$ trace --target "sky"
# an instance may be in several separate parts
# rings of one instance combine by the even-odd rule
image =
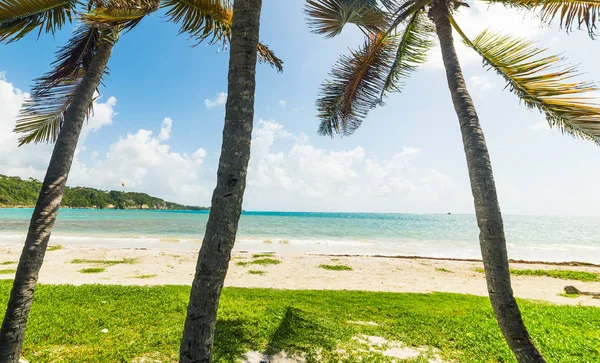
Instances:
[[[302,9],[303,0],[263,0],[260,39],[285,61],[283,73],[279,74],[266,65],[258,65],[254,129],[244,210],[416,213],[474,213],[473,204],[458,122],[450,98],[438,46],[430,51],[428,62],[408,79],[402,93],[391,94],[384,105],[372,111],[354,136],[333,139],[318,135],[315,103],[320,85],[339,56],[363,43],[362,33],[349,26],[336,38],[326,39],[309,31]],[[83,129],[68,183],[72,186],[88,186],[108,190],[142,191],[169,201],[195,205],[209,205],[215,182],[227,94],[228,51],[204,43],[197,46],[184,35],[178,35],[178,25],[167,22],[161,10],[141,22],[133,31],[120,37],[109,63],[110,73],[95,104],[94,114]],[[502,211],[506,214],[600,216],[600,193],[596,193],[600,172],[600,148],[588,141],[574,139],[548,127],[543,114],[527,109],[505,86],[503,79],[492,71],[485,70],[478,55],[460,43],[455,34],[459,58],[485,134],[490,153]],[[17,147],[17,136],[12,132],[19,110],[35,78],[49,71],[56,50],[67,41],[75,25],[70,25],[52,37],[31,34],[20,42],[0,46],[0,174],[43,179],[53,146],[45,144]],[[470,0],[470,8],[461,8],[456,20],[471,38],[487,28],[537,41],[540,47],[550,47],[552,53],[564,53],[570,64],[578,65],[584,80],[600,80],[600,43],[589,38],[584,30],[567,33],[556,26],[542,26],[534,15]]]

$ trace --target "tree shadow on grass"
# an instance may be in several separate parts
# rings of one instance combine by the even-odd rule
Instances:
[[[252,344],[252,340],[248,335],[247,331],[244,327],[245,321],[240,319],[232,319],[228,320],[218,320],[215,331],[215,343],[213,348],[214,360],[216,362],[235,362],[247,352]]]
[[[289,353],[297,353],[313,351],[317,348],[322,348],[328,350],[334,349],[338,343],[340,332],[335,330],[333,324],[315,315],[293,307],[288,307],[277,329],[272,336],[267,346],[266,354],[271,355],[275,354],[281,351],[285,351]]]

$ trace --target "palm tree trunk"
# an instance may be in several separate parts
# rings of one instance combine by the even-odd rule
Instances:
[[[114,45],[108,41],[104,41],[99,46],[87,72],[80,84],[70,106],[67,111],[62,128],[55,144],[49,165],[31,220],[25,243],[17,269],[7,308],[0,332],[0,362],[7,363],[15,363],[19,361],[21,349],[24,340],[27,322],[39,274],[53,226],[55,222],[73,159],[79,136],[91,102],[105,70]]]
[[[213,342],[219,301],[234,244],[241,212],[249,159],[254,112],[255,76],[261,5],[263,0],[235,0],[234,7],[228,81],[228,95],[222,146],[217,176],[217,185],[213,193],[210,213],[202,246],[199,255],[190,297],[180,350],[180,362],[209,363],[212,359]]]
[[[473,102],[467,90],[453,42],[452,29],[448,15],[448,9],[445,1],[440,1],[431,6],[430,16],[434,21],[440,44],[449,88],[460,125],[467,162],[477,221],[480,231],[479,237],[490,300],[499,326],[508,344],[520,363],[546,362],[531,340],[523,321],[512,291],[503,223],[496,191],[490,159],[485,140]]]

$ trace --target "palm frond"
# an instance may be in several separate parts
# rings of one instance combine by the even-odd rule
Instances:
[[[537,48],[528,40],[492,33],[485,31],[472,41],[465,37],[463,32],[459,31],[465,42],[482,56],[487,67],[494,70],[506,80],[508,88],[520,98],[529,109],[537,109],[544,113],[551,128],[558,128],[562,132],[573,136],[591,140],[600,146],[600,108],[597,103],[591,102],[592,98],[583,95],[597,90],[594,84],[583,82],[575,82],[571,79],[579,74],[574,67],[566,67],[559,64],[564,58],[555,55],[541,56],[547,50]]]
[[[268,48],[267,46],[260,42],[259,42],[257,47],[258,57],[258,62],[262,63],[266,63],[270,65],[274,68],[279,72],[283,72],[283,61],[275,55],[273,51]]]
[[[219,44],[226,48],[230,41],[233,11],[231,1],[227,0],[162,0],[161,7],[168,8],[166,15],[170,20],[176,23],[181,23],[180,34],[186,33],[190,35],[190,38],[197,40],[196,46],[208,38],[210,44]],[[283,72],[283,61],[276,56],[266,45],[259,43],[257,47],[258,59],[259,63],[266,63],[270,65],[279,72]]]
[[[12,42],[20,39],[35,29],[39,28],[38,36],[43,31],[54,34],[55,31],[60,29],[66,23],[72,21],[73,12],[78,3],[78,0],[0,0],[0,42]]]
[[[398,26],[405,21],[410,18],[416,13],[423,9],[433,1],[431,0],[406,0],[408,1],[403,1],[399,4],[393,3],[397,5],[394,12],[390,17],[391,21],[387,31],[389,35],[393,31],[395,31]]]
[[[600,21],[600,0],[486,0],[491,3],[501,3],[507,6],[525,8],[531,10],[539,10],[541,18],[543,22],[550,23],[558,16],[560,20],[560,26],[570,32],[575,26],[580,29],[585,24],[590,37],[594,37],[597,26],[597,22]]]
[[[230,0],[163,0],[161,6],[168,9],[166,16],[169,20],[178,24],[181,23],[180,34],[187,33],[193,39],[197,40],[198,44],[208,39],[210,44],[221,44],[225,45],[229,42],[231,34],[231,25],[233,13],[233,8]]]
[[[394,59],[395,51],[398,45],[398,40],[396,36],[387,36],[381,33],[369,35],[364,45],[356,51],[352,51],[349,56],[342,56],[334,66],[330,73],[331,79],[323,83],[321,87],[321,95],[317,102],[318,116],[321,121],[319,129],[319,133],[332,136],[335,132],[346,136],[352,134],[361,124],[368,111],[376,107],[380,100],[380,95]]]
[[[380,0],[381,4],[390,12],[394,13],[397,12],[400,7],[405,3],[406,3],[406,0]]]
[[[309,25],[315,33],[322,34],[328,38],[338,35],[346,24],[351,23],[356,25],[368,32],[373,33],[379,32],[386,25],[386,14],[379,9],[376,0],[307,0],[304,11],[308,17],[307,21]]]
[[[403,86],[402,80],[409,77],[411,73],[415,71],[418,66],[426,62],[428,52],[435,43],[434,41],[435,30],[433,25],[428,18],[426,13],[422,11],[417,11],[411,17],[402,33],[394,62],[386,79],[381,95],[382,100],[386,93],[391,92],[400,91]]]
[[[127,32],[134,28],[144,17],[157,10],[160,5],[160,0],[90,0],[89,12],[82,15],[82,19],[87,22],[97,25],[102,25],[110,27],[117,27],[122,31]]]
[[[96,26],[83,25],[78,28],[75,34],[64,47],[57,52],[57,59],[53,64],[53,70],[37,80],[32,92],[32,97],[26,101],[17,120],[15,132],[23,134],[19,139],[20,145],[29,143],[50,142],[55,142],[63,123],[65,115],[84,75],[89,66],[101,37],[99,30]]]

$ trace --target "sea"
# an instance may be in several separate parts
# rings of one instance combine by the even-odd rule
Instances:
[[[477,223],[474,215],[341,213],[275,212],[260,212],[244,211],[241,218],[235,249],[256,252],[260,251],[332,254],[410,256],[454,258],[480,258]],[[106,210],[90,209],[60,209],[50,244],[102,247],[152,248],[171,249],[198,249],[201,244],[209,211]],[[600,217],[521,216],[505,215],[504,220],[509,257],[515,259],[558,262],[577,261],[600,264]],[[0,245],[23,243],[33,209],[0,209]]]

